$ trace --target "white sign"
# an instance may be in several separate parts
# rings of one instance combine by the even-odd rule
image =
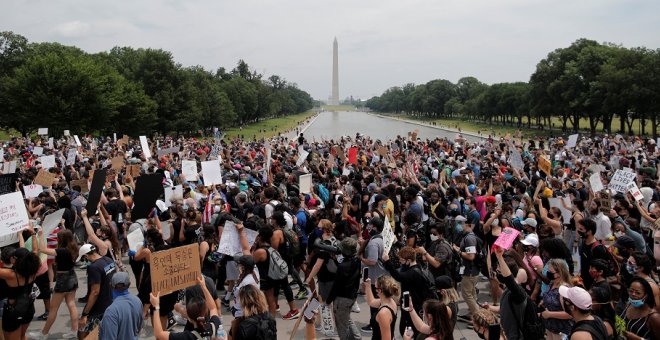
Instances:
[[[77,152],[78,151],[74,148],[72,148],[68,150],[68,152],[66,161],[66,165],[69,166],[74,164],[76,160]]]
[[[574,134],[569,136],[566,146],[566,148],[575,148],[575,146],[576,146],[579,134]]]
[[[175,199],[183,199],[183,189],[182,185],[178,185],[174,187],[165,187],[164,190],[165,200],[164,202],[168,208],[172,205],[172,200]]]
[[[23,187],[25,194],[25,198],[29,199],[30,198],[34,198],[38,196],[39,194],[43,192],[43,188],[41,185],[35,184],[31,184],[33,185],[28,185]]]
[[[12,233],[14,234],[11,234],[0,237],[0,247],[4,247],[8,245],[14,244],[19,242],[19,238],[17,233]]]
[[[113,142],[116,143],[117,141],[117,134],[115,133],[113,133]]]
[[[4,162],[3,167],[3,173],[6,174],[16,173],[16,168],[17,162],[15,161],[10,161],[8,162]]]
[[[14,192],[0,196],[0,236],[3,236],[15,233],[28,227],[29,225],[29,218],[23,199],[23,197],[20,192]]]
[[[64,130],[64,136],[70,136],[70,130]]]
[[[137,228],[132,232],[127,235],[127,240],[129,245],[129,249],[134,251],[138,251],[141,246],[143,245],[144,240],[144,236],[142,230],[142,228]]]
[[[385,218],[384,225],[382,233],[384,248],[384,253],[389,253],[391,247],[395,241],[396,237],[390,225],[389,220],[388,218]]]
[[[603,165],[599,164],[591,164],[588,169],[595,173],[598,173],[606,171],[606,169]]]
[[[223,184],[222,179],[220,164],[219,160],[213,160],[211,161],[206,161],[201,163],[203,181],[205,186],[210,186],[219,184]]]
[[[608,188],[614,191],[625,193],[628,191],[628,185],[636,179],[636,174],[634,173],[622,170],[617,170],[611,180],[609,184]]]
[[[184,176],[187,181],[196,181],[198,178],[197,166],[197,162],[193,160],[182,160],[182,172]]]
[[[299,175],[299,189],[300,193],[311,193],[312,191],[312,174],[307,174],[303,175]]]
[[[42,222],[43,234],[47,236],[51,234],[53,230],[55,230],[60,223],[61,223],[62,217],[66,209],[62,208],[46,216]]]
[[[83,146],[82,145],[78,136],[79,135],[74,135],[74,138],[77,146],[79,147]]]
[[[48,141],[48,144],[50,149],[54,149],[54,138],[52,137],[50,137]]]
[[[595,173],[590,176],[589,180],[592,191],[595,193],[602,191],[604,188],[604,186],[601,180],[600,173]]]
[[[630,183],[628,187],[629,191],[636,201],[641,201],[643,198],[643,196],[641,192],[635,182],[634,181]]]
[[[300,166],[307,158],[309,154],[309,152],[305,151],[303,147],[299,145],[298,150],[298,159],[296,163],[297,166]]]
[[[242,248],[240,242],[240,237],[233,221],[226,221],[223,230],[218,248],[218,252],[226,255],[233,256],[242,253]],[[245,233],[248,243],[250,247],[254,244],[258,232],[245,228],[243,230]]]
[[[38,135],[48,135],[48,128],[38,128]]]
[[[147,140],[146,136],[140,136],[139,138],[142,150],[147,160],[151,158],[152,157],[151,154]]]
[[[520,170],[524,169],[524,163],[521,156],[520,152],[515,148],[511,148],[510,155],[510,161],[513,168]]]
[[[54,155],[51,155],[47,156],[43,156],[39,159],[42,165],[43,169],[48,169],[52,168],[56,166],[55,157]]]
[[[33,149],[32,153],[39,156],[43,155],[43,147],[35,146]]]

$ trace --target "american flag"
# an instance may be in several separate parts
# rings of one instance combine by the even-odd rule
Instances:
[[[212,215],[213,215],[213,206],[212,201],[214,197],[214,193],[210,193],[207,197],[207,199],[205,207],[202,216],[202,224],[210,223]]]

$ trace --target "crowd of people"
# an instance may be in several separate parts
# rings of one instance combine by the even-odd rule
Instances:
[[[462,137],[419,140],[414,133],[382,141],[360,135],[331,140],[276,137],[269,140],[230,140],[159,137],[151,140],[149,153],[138,139],[120,142],[115,138],[71,137],[48,139],[13,138],[3,144],[3,162],[14,164],[15,190],[25,193],[41,169],[52,173],[53,183],[24,201],[31,223],[17,234],[17,242],[1,248],[2,339],[46,339],[56,319],[63,300],[70,313],[70,331],[61,336],[82,339],[96,331],[101,339],[137,339],[149,324],[156,339],[276,339],[278,334],[293,332],[298,323],[287,323],[287,329],[278,329],[276,319],[304,321],[301,331],[308,340],[319,336],[343,339],[454,339],[454,330],[459,321],[485,339],[660,339],[660,292],[657,273],[660,260],[660,153],[653,139],[623,136],[581,137],[573,144],[562,138],[524,140],[507,136],[470,143]],[[192,286],[169,294],[152,291],[151,260],[153,253],[198,243],[201,272]],[[160,173],[164,189],[181,186],[181,193],[155,199],[146,218],[132,216],[138,177]],[[94,170],[116,168],[106,179],[97,208],[87,211]],[[206,161],[220,161],[223,184],[206,185],[200,163]],[[46,234],[40,223],[57,210],[65,209],[58,227]],[[230,228],[237,233],[235,255],[219,251]],[[35,316],[35,300],[42,300],[46,313],[35,318],[46,321],[41,330],[28,327]],[[86,270],[85,296],[75,301],[79,284],[76,265]],[[370,309],[370,322],[360,327],[351,317],[362,308]],[[197,160],[197,179],[183,173],[182,160]],[[131,249],[127,236],[138,229],[145,241]],[[36,152],[55,156],[56,163],[46,170]],[[481,301],[477,284],[487,280],[489,301]],[[618,185],[620,171],[635,174],[628,184]],[[159,154],[158,146],[176,147],[176,151]],[[223,326],[220,315],[230,314],[232,322]],[[311,187],[299,177],[311,174]],[[278,304],[280,292],[285,296],[287,306]],[[358,303],[358,295],[364,295],[367,304]],[[182,332],[175,332],[177,323],[185,325]],[[136,174],[128,165],[140,165]],[[133,281],[138,294],[130,293]]]

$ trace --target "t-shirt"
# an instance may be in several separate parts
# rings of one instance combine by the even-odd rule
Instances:
[[[57,266],[57,271],[68,271],[73,269],[74,263],[73,259],[69,250],[65,248],[58,248],[54,250],[56,251],[55,262]]]
[[[201,335],[203,333],[210,332],[209,336],[214,337],[216,330],[221,326],[221,319],[217,316],[212,316],[209,321],[209,324],[206,325],[206,330],[196,330]],[[169,336],[169,340],[194,340],[198,339],[196,335],[191,332],[193,331],[184,330],[183,332],[177,333],[171,332]]]
[[[580,254],[580,267],[581,277],[585,286],[585,288],[590,289],[594,279],[590,276],[589,271],[590,264],[593,259],[599,259],[608,260],[608,251],[604,246],[600,244],[594,247],[593,243],[588,245],[583,241],[580,246],[579,250]]]
[[[121,212],[122,216],[126,214],[127,210],[127,208],[126,204],[123,200],[119,199],[111,199],[105,206],[105,207],[108,212],[112,217],[112,221],[116,223],[118,223],[119,215]]]
[[[243,287],[251,284],[259,288],[259,283],[254,279],[255,275],[258,281],[259,279],[259,274],[256,266],[253,270],[254,275],[247,275],[239,284],[234,286],[233,292],[233,304],[232,309],[234,317],[239,317],[243,316],[242,310],[238,296],[239,290]]]
[[[320,269],[317,275],[317,279],[322,282],[330,282],[334,280],[334,274],[328,271],[328,265],[329,261],[333,261],[330,255],[327,251],[316,251],[310,263],[315,264],[318,259],[323,260],[323,264]]]
[[[542,268],[544,265],[542,260],[540,256],[536,255],[531,257],[527,256],[524,257],[524,262],[531,275],[531,281],[535,281],[537,277],[536,271],[534,270],[535,266],[537,268]]]
[[[102,315],[112,302],[112,294],[110,286],[110,281],[112,276],[116,270],[114,261],[108,257],[102,256],[87,267],[88,285],[90,287],[95,284],[100,284],[100,291],[97,300],[92,308],[89,312],[89,315],[95,316]]]
[[[376,261],[376,264],[372,266],[365,266],[369,268],[369,277],[374,285],[377,278],[381,276],[386,273],[381,261],[382,255],[384,251],[384,245],[382,236],[378,235],[371,238],[368,242],[365,251],[365,258],[369,260]]]
[[[131,294],[121,296],[117,297],[104,313],[99,333],[99,339],[110,340],[137,340],[143,323],[142,309],[143,305],[138,297]]]
[[[460,251],[470,254],[478,254],[477,244],[478,246],[477,236],[471,232],[466,234],[460,243]],[[471,276],[475,276],[479,275],[480,271],[478,266],[472,261],[462,258],[462,263],[465,268],[462,275]]]

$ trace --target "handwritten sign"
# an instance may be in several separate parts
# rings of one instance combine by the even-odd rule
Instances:
[[[136,164],[132,165],[129,165],[127,168],[126,173],[135,178],[136,177],[140,176],[141,170],[141,166]]]
[[[240,242],[240,237],[233,221],[226,221],[221,236],[220,243],[218,247],[218,252],[226,255],[233,256],[242,253],[242,248]],[[250,248],[254,243],[259,232],[245,228],[242,230],[245,234]]]
[[[608,188],[617,192],[626,193],[628,190],[628,185],[636,179],[636,175],[635,173],[622,170],[617,170],[609,183]]]
[[[43,155],[43,147],[37,146],[35,146],[32,151],[33,154],[39,156]]]
[[[193,160],[183,160],[182,163],[182,173],[187,181],[196,181],[198,178],[197,166],[197,162]]]
[[[312,174],[307,174],[303,175],[299,175],[299,187],[300,193],[311,193],[312,191]]]
[[[543,156],[542,156],[538,158],[538,166],[539,170],[543,171],[547,176],[551,176],[552,174],[552,166],[550,160]]]
[[[309,154],[309,152],[305,150],[304,150],[302,146],[299,146],[298,151],[298,158],[296,164],[296,166],[300,166],[301,165],[306,161]]]
[[[142,246],[144,241],[144,235],[142,229],[143,228],[137,228],[127,235],[127,240],[129,247],[130,250],[138,251],[140,246]]]
[[[521,155],[519,151],[515,148],[511,148],[510,155],[510,161],[513,168],[520,170],[524,169],[524,163]]]
[[[608,214],[612,208],[612,204],[611,199],[609,192],[606,191],[608,190],[603,190],[600,194],[599,203],[600,201],[600,209],[603,213]]]
[[[566,144],[566,148],[575,148],[576,146],[579,135],[580,134],[572,134],[574,135],[570,135]]]
[[[396,237],[390,225],[389,220],[390,219],[386,218],[384,220],[384,225],[382,233],[384,248],[384,253],[389,253],[390,250],[393,244],[396,240]]]
[[[386,157],[388,154],[389,153],[387,148],[383,146],[378,149],[378,154],[382,157]]]
[[[190,244],[192,245],[183,246],[157,252],[151,254],[151,283],[153,292],[158,292],[162,295],[168,294],[197,284],[197,276],[201,275],[201,271],[199,257],[199,244]]]
[[[516,229],[509,227],[505,227],[500,234],[494,244],[494,245],[506,250],[510,249],[517,238],[520,232]]]
[[[600,173],[594,173],[589,177],[589,181],[592,191],[592,192],[596,193],[602,191],[604,188],[600,175]]]
[[[6,174],[15,173],[16,171],[17,162],[15,161],[10,161],[8,162],[4,162],[3,165],[3,173]]]
[[[23,187],[23,189],[25,194],[25,198],[34,198],[36,197],[43,192],[43,186],[36,184],[31,184],[33,185],[28,185]]]
[[[72,148],[68,150],[67,154],[66,165],[69,166],[74,164],[76,160],[77,152],[78,151],[74,148]]]
[[[63,134],[65,135],[63,136],[70,136],[70,130],[64,130]]]
[[[628,189],[629,191],[636,201],[641,201],[643,198],[643,196],[641,192],[635,182],[634,181],[630,183],[629,182]]]
[[[48,128],[38,128],[38,135],[48,135]]]
[[[5,246],[14,244],[19,243],[19,238],[17,233],[12,233],[14,234],[10,234],[3,236],[0,237],[0,247],[5,247]]]
[[[34,180],[34,183],[37,184],[41,185],[45,187],[50,187],[52,186],[55,179],[56,179],[55,175],[43,169],[41,169]]]
[[[70,182],[70,186],[73,190],[73,187],[78,186],[80,186],[80,192],[83,193],[89,192],[89,185],[87,180],[85,179],[82,179],[78,180],[73,180]]]
[[[15,233],[29,226],[29,217],[24,203],[22,194],[19,192],[14,192],[0,196],[0,236],[3,236]]]
[[[158,151],[158,157],[161,158],[166,155],[171,154],[178,153],[179,151],[179,147],[170,147],[172,148],[160,149]]]
[[[56,166],[55,157],[54,155],[50,155],[46,156],[41,156],[39,160],[40,160],[43,169],[48,169],[52,168]]]
[[[16,182],[18,178],[18,174],[12,173],[8,174],[0,175],[0,194],[4,194],[9,193],[16,191]]]
[[[147,160],[151,158],[152,157],[151,152],[149,148],[148,142],[146,136],[140,136],[139,138],[143,154]]]
[[[124,158],[120,156],[118,157],[116,157],[112,158],[111,163],[111,169],[119,170],[123,168],[124,166]]]

